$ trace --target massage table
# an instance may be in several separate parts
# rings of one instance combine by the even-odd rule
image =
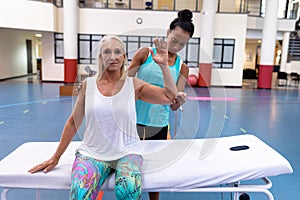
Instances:
[[[142,178],[142,184],[143,192],[221,192],[230,192],[234,193],[234,199],[238,199],[240,193],[262,193],[266,195],[269,200],[275,199],[269,190],[272,184],[268,177],[284,174],[291,174],[293,170],[289,162],[280,154],[261,140],[255,136],[250,134],[241,135],[216,138],[197,139],[163,140],[158,141],[152,140],[142,141],[144,148],[144,160]],[[1,194],[1,200],[6,200],[6,195],[9,190],[13,188],[29,188],[37,190],[37,199],[39,199],[39,189],[55,189],[68,190],[70,187],[70,179],[72,163],[75,157],[75,150],[81,141],[72,141],[68,148],[61,158],[59,164],[51,171],[47,173],[39,172],[32,175],[26,171],[33,166],[49,158],[57,147],[58,142],[32,142],[24,143],[2,160],[0,162],[0,187],[4,188]],[[114,186],[114,174],[107,179],[102,188],[104,190],[113,190]],[[262,179],[264,184],[242,184],[241,181],[252,180],[255,179]],[[230,150],[231,147],[240,147],[245,145],[249,148],[240,150]]]

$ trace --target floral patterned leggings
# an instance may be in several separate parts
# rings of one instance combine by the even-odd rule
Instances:
[[[78,152],[72,168],[72,181],[70,193],[70,200],[95,200],[100,189],[104,182],[111,173],[115,172],[115,192],[117,200],[135,200],[140,199],[142,190],[141,185],[141,168],[143,161],[142,157],[139,155],[134,155],[134,154],[123,157],[118,160],[114,161],[100,161],[83,155]]]

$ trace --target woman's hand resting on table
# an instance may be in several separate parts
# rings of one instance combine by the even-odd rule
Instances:
[[[28,170],[28,172],[33,173],[35,173],[39,171],[44,171],[42,172],[46,173],[53,169],[58,163],[58,159],[54,158],[50,158],[49,160],[44,161],[44,162],[37,165]]]

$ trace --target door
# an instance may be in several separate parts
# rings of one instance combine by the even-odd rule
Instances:
[[[26,44],[27,60],[27,72],[28,74],[32,74],[32,70],[33,66],[32,61],[32,40],[26,40]]]

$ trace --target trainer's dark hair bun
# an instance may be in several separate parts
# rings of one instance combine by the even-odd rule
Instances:
[[[189,10],[187,9],[185,9],[178,12],[178,17],[183,19],[185,21],[189,21],[191,22],[193,17],[193,13]]]
[[[184,10],[180,10],[177,15],[179,16],[173,20],[170,24],[169,30],[173,30],[178,26],[182,28],[184,30],[190,33],[190,37],[192,37],[194,33],[194,25],[192,21],[193,14],[190,10],[186,9],[182,9]]]

